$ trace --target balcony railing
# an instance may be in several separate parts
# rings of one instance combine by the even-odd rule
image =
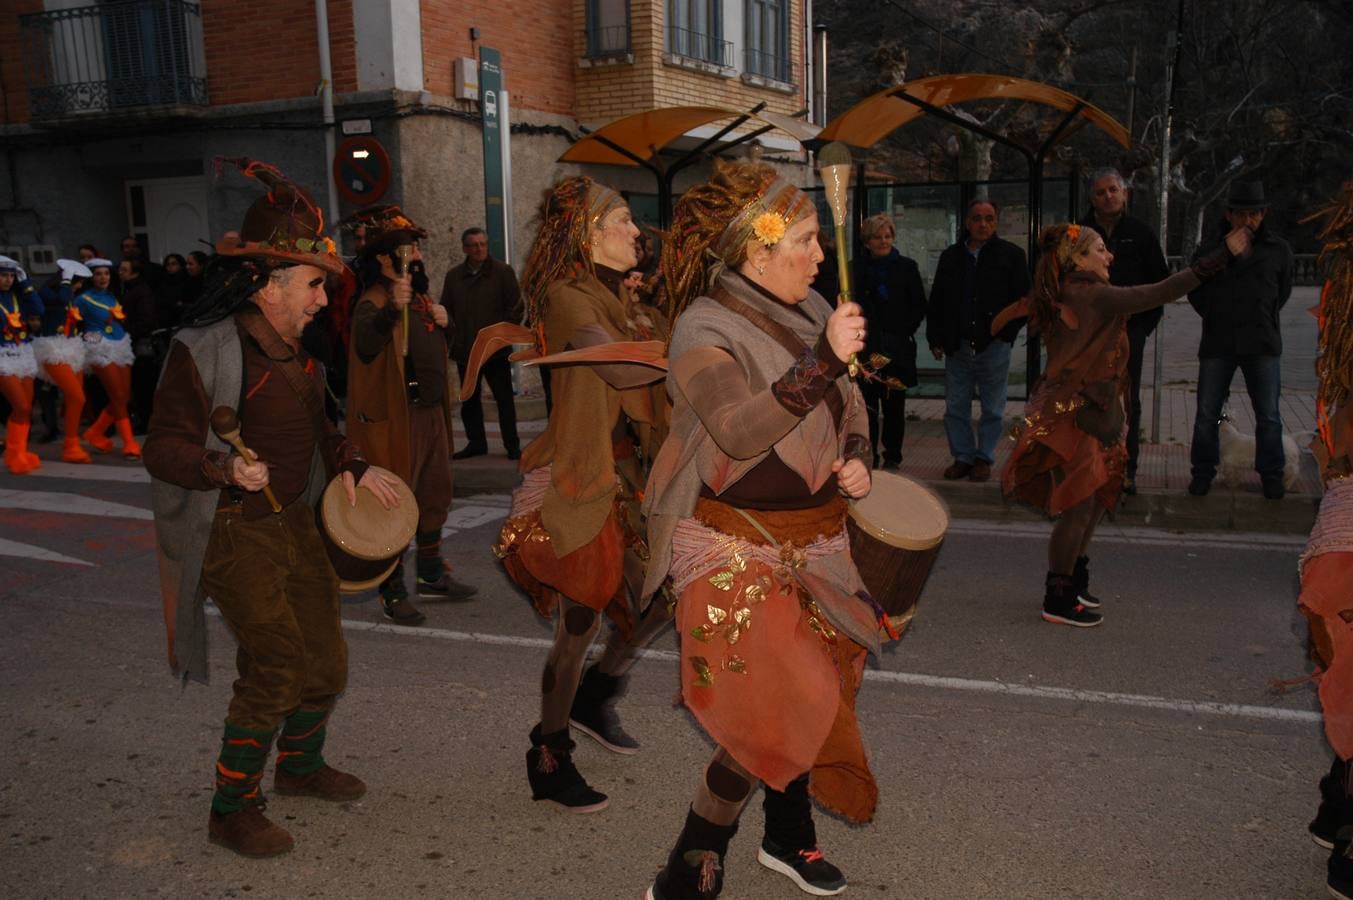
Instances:
[[[37,121],[122,112],[140,108],[204,107],[208,104],[206,72],[200,9],[197,0],[113,0],[97,5],[20,15],[20,42],[26,49],[26,73],[31,115]]]
[[[589,24],[587,31],[587,58],[592,59],[601,59],[622,56],[630,52],[630,28],[626,25],[603,27],[593,27]]]
[[[670,26],[666,29],[669,52],[675,55],[710,63],[726,68],[733,68],[733,43],[721,40],[714,36],[677,27]]]
[[[744,71],[764,78],[786,83],[791,82],[791,72],[790,61],[786,56],[765,53],[748,47],[744,52]]]

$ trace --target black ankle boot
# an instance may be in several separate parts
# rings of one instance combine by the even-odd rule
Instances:
[[[615,710],[615,701],[623,692],[627,678],[606,675],[594,664],[586,669],[575,696],[570,715],[570,724],[612,752],[628,755],[637,753],[640,745],[635,739],[626,733],[620,724],[618,715]]]
[[[1327,849],[1333,849],[1340,827],[1353,827],[1353,767],[1336,756],[1328,774],[1320,780],[1321,802],[1315,818],[1309,825],[1309,831],[1315,844]]]
[[[533,794],[533,800],[549,800],[569,812],[584,813],[600,811],[608,805],[607,796],[589,787],[572,762],[571,753],[575,746],[566,729],[549,734],[542,734],[539,723],[531,732],[530,739],[533,746],[527,753],[528,778]]]
[[[1042,617],[1045,621],[1079,627],[1091,627],[1099,625],[1102,621],[1102,616],[1098,613],[1088,610],[1078,598],[1074,578],[1050,572],[1047,575]]]
[[[801,890],[819,896],[835,895],[845,890],[848,882],[839,869],[824,858],[818,847],[808,791],[809,776],[805,774],[789,784],[783,792],[773,790],[768,786],[764,787],[765,834],[757,858],[762,865],[787,877]]]
[[[1084,606],[1091,609],[1098,609],[1101,604],[1099,599],[1088,590],[1089,581],[1088,556],[1079,556],[1076,561],[1072,576],[1074,581],[1078,600]]]
[[[723,881],[723,862],[728,846],[738,827],[736,822],[728,826],[718,826],[701,817],[690,809],[682,832],[666,863],[645,895],[645,900],[713,900],[721,892]]]

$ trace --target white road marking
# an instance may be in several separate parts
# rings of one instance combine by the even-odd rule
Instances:
[[[150,483],[150,477],[144,468],[131,466],[121,466],[90,464],[76,464],[52,461],[44,461],[42,467],[29,474],[40,477],[135,483]]]
[[[1181,533],[1152,528],[1100,526],[1092,539],[1096,543],[1118,543],[1144,545],[1199,546],[1218,549],[1258,549],[1287,552],[1304,548],[1307,538],[1300,535],[1239,532],[1191,532]],[[951,520],[949,534],[1015,538],[1048,539],[1052,529],[1051,523],[997,523],[984,520]]]
[[[868,681],[945,690],[951,690],[1083,703],[1146,708],[1186,714],[1305,723],[1319,723],[1322,715],[1313,711],[1228,703],[1174,699],[1149,695],[1013,684],[992,680],[971,679],[867,669],[863,678]],[[472,643],[494,646],[505,646],[547,651],[552,645],[552,640],[517,636],[422,627],[410,628],[363,620],[343,619],[343,626],[349,630]],[[642,658],[674,662],[679,661],[679,654],[671,650],[640,650]]]
[[[8,556],[59,563],[87,566],[93,566],[93,563],[51,551],[38,546],[0,538],[0,556]]]
[[[0,490],[0,508],[10,508],[127,519],[152,520],[153,516],[150,510],[109,501],[105,501],[73,493],[41,491]]]

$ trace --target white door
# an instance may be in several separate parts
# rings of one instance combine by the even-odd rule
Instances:
[[[176,178],[147,179],[127,182],[127,201],[130,230],[142,243],[147,259],[159,263],[170,253],[186,254],[193,250],[209,250],[203,241],[210,241],[207,214],[207,183],[203,176]]]

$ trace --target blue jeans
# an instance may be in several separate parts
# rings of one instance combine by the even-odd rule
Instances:
[[[999,339],[993,341],[980,353],[974,353],[971,343],[962,341],[958,350],[945,356],[945,390],[946,408],[944,424],[951,455],[956,461],[971,464],[978,460],[994,464],[994,452],[1003,430],[1003,416],[1006,403],[1011,345]],[[981,403],[981,413],[975,441],[971,418],[971,402],[975,388]]]
[[[1230,385],[1236,368],[1241,370],[1253,406],[1256,425],[1255,470],[1265,479],[1282,479],[1285,461],[1282,443],[1282,426],[1279,410],[1281,356],[1235,356],[1199,359],[1197,406],[1191,448],[1192,476],[1210,480],[1215,476],[1220,457],[1218,429],[1221,412],[1229,396]]]

